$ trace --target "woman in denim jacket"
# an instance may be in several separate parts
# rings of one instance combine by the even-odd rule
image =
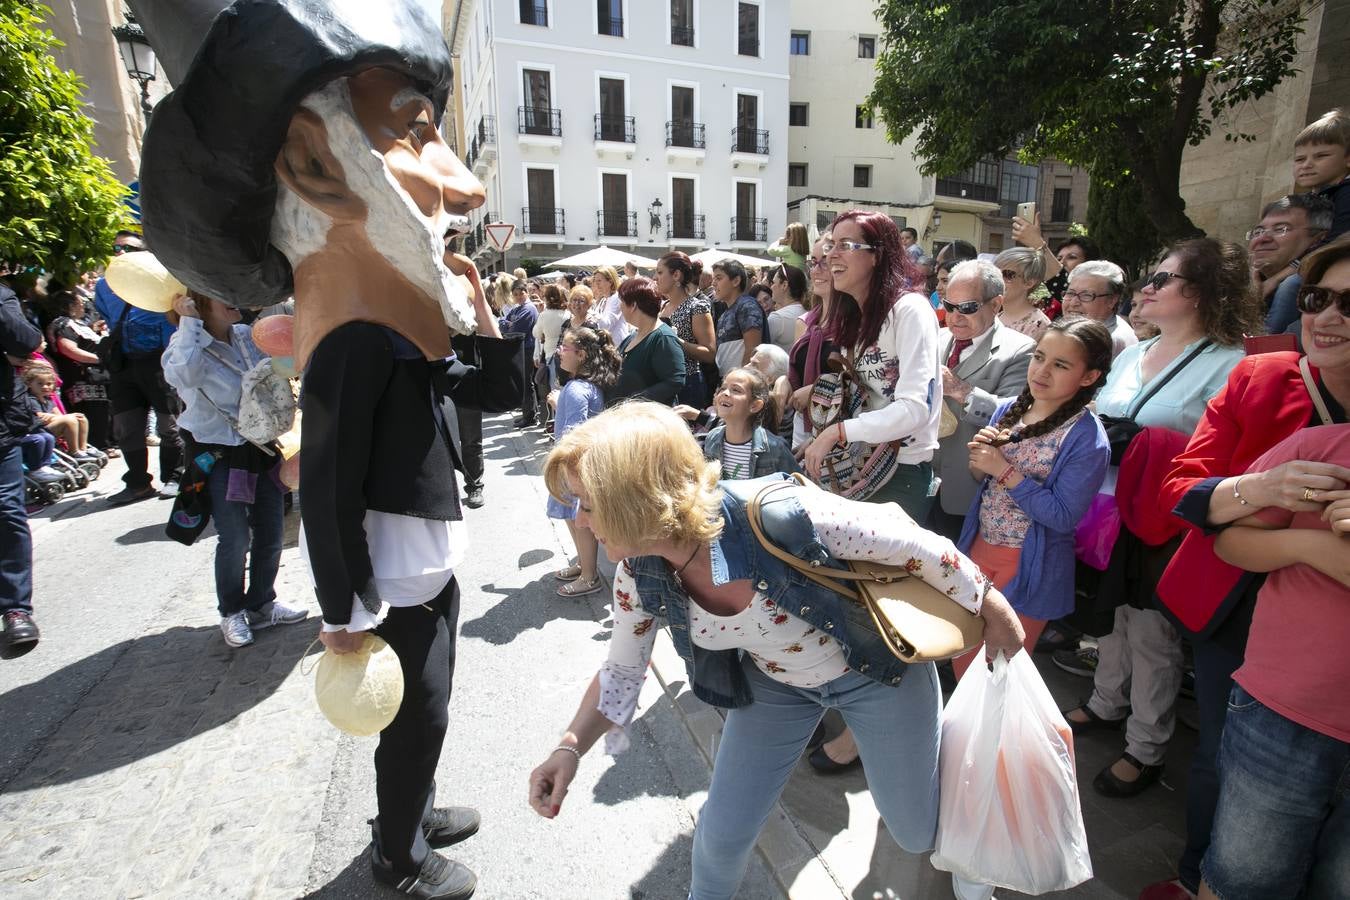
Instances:
[[[604,735],[609,753],[622,751],[654,643],[657,619],[664,619],[697,697],[728,710],[711,785],[695,834],[690,897],[700,900],[735,896],[754,842],[825,709],[837,708],[855,732],[872,793],[891,834],[907,852],[924,853],[934,844],[938,803],[937,771],[941,702],[933,664],[905,665],[887,651],[863,611],[766,552],[749,529],[745,506],[761,487],[785,476],[717,483],[719,466],[705,458],[675,412],[643,402],[613,409],[568,432],[548,458],[544,475],[552,496],[576,495],[580,502],[577,521],[590,527],[612,561],[621,562],[614,584],[614,628],[608,655],[556,750],[531,774],[530,803],[541,816],[555,817],[584,753]],[[838,568],[841,559],[868,559],[904,567],[984,619],[987,649],[1011,655],[1021,648],[1023,632],[1007,602],[950,542],[917,526],[897,505],[853,502],[809,486],[781,492],[762,509],[765,532],[775,544],[804,560]]]

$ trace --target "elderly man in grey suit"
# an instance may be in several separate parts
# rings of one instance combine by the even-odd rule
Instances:
[[[1026,387],[1028,366],[1036,342],[999,322],[1005,284],[999,269],[987,261],[970,260],[960,263],[951,272],[944,301],[946,324],[939,337],[943,382],[943,401],[950,416],[944,414],[939,447],[932,465],[941,479],[937,502],[933,508],[930,524],[933,529],[954,540],[959,538],[963,520],[981,483],[970,473],[968,444],[979,429],[988,424],[998,404],[1014,398]],[[954,417],[955,429],[948,433]]]

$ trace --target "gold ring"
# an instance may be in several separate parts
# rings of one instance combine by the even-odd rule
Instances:
[[[1309,487],[1305,487],[1303,491],[1302,498],[1306,502],[1312,502],[1314,489]]]

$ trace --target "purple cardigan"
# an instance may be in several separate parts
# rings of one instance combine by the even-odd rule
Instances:
[[[1095,414],[1088,412],[1068,431],[1043,485],[1026,477],[1009,493],[1031,521],[1024,539],[1017,573],[1002,591],[1015,611],[1031,619],[1048,620],[1064,616],[1073,610],[1075,565],[1074,531],[1104,481],[1110,458],[1110,447],[1103,427]],[[977,537],[984,488],[992,480],[987,477],[968,511],[958,545],[961,552],[968,552]],[[990,422],[996,422],[1014,400],[997,407]]]

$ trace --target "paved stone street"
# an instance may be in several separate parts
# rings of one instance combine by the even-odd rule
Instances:
[[[121,488],[116,461],[94,486],[33,519],[41,647],[29,656],[0,666],[0,895],[8,897],[363,897],[379,895],[363,857],[375,804],[371,760],[376,740],[344,737],[324,721],[312,699],[315,621],[261,632],[254,646],[231,652],[219,637],[212,585],[213,534],[187,549],[164,538],[167,499],[107,510],[99,498]],[[562,600],[548,575],[571,550],[564,530],[546,521],[539,463],[550,445],[536,430],[522,436],[503,416],[485,424],[488,507],[468,512],[474,548],[460,571],[463,607],[451,727],[438,775],[441,801],[472,804],[484,812],[484,830],[453,853],[479,874],[481,898],[681,898],[687,890],[690,840],[721,718],[687,692],[683,666],[662,637],[634,730],[634,749],[613,761],[596,752],[586,759],[560,819],[538,819],[525,805],[526,774],[553,745],[605,651],[608,596]],[[740,896],[748,898],[950,898],[946,877],[897,850],[878,819],[860,772],[821,779],[802,762],[767,829]],[[1078,749],[1082,795],[1098,878],[1065,896],[1119,900],[1168,873],[1181,841],[1182,773],[1135,801],[1106,801],[1091,792],[1090,778],[1118,752],[1119,735],[1084,738]],[[298,516],[290,516],[279,595],[315,607],[295,543]],[[1063,705],[1076,701],[1089,684],[1042,664],[1042,672]],[[1192,734],[1180,727],[1175,757],[1183,758]]]

